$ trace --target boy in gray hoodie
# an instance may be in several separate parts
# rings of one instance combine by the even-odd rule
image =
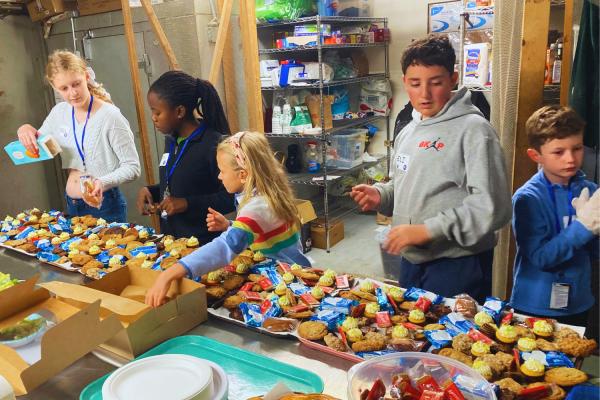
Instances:
[[[454,71],[455,53],[447,37],[431,36],[411,43],[402,56],[403,82],[413,108],[413,120],[396,136],[390,168],[390,183],[354,186],[351,195],[363,210],[375,210],[393,217],[392,227],[383,246],[389,254],[400,254],[400,285],[404,287],[419,287],[449,297],[465,292],[482,302],[491,292],[493,250],[496,242],[495,232],[510,221],[511,213],[511,201],[502,149],[494,129],[471,102],[471,94],[465,87],[452,94],[458,75]]]

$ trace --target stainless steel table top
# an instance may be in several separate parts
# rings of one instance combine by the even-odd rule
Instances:
[[[209,316],[209,320],[189,331],[189,335],[202,335],[247,350],[314,372],[323,379],[325,386],[324,393],[343,399],[346,399],[347,371],[354,363],[306,347],[294,340],[269,336],[236,326]],[[115,367],[99,359],[92,354],[88,354],[26,396],[19,397],[19,399],[61,400],[66,399],[77,399],[81,390],[94,380],[115,369]],[[56,280],[79,284],[84,282],[84,276],[76,272],[65,271],[58,268],[40,263],[37,259],[5,249],[0,249],[0,272],[10,273],[13,278],[27,279],[39,273],[41,282]]]

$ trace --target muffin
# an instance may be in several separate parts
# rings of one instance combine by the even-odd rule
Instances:
[[[342,330],[346,332],[352,329],[357,328],[358,328],[358,321],[356,318],[352,317],[348,317],[343,321],[342,326]]]
[[[550,337],[553,335],[554,329],[553,327],[548,321],[544,320],[537,320],[533,325],[533,331],[537,336],[546,337]]]
[[[493,373],[491,367],[485,362],[481,360],[475,360],[473,363],[472,368],[485,378],[487,380],[491,380],[493,376]]]
[[[391,298],[397,303],[401,302],[405,299],[403,296],[404,292],[401,288],[393,286],[391,288],[390,286],[388,293]]]
[[[318,286],[316,286],[312,288],[310,294],[317,300],[321,300],[325,295],[325,294],[322,288]]]
[[[370,281],[366,280],[361,283],[360,288],[361,291],[369,293],[373,293],[375,292],[375,288],[373,283]]]
[[[280,296],[284,296],[285,295],[287,291],[287,287],[285,283],[282,282],[277,285],[276,286],[274,291],[276,295]]]
[[[535,340],[530,338],[526,338],[524,337],[517,340],[517,346],[520,351],[526,352],[530,352],[533,351],[537,349],[537,345]]]
[[[363,335],[362,331],[358,328],[351,328],[353,329],[349,329],[346,333],[347,340],[352,343],[360,341],[363,339]]]
[[[380,309],[379,303],[371,302],[366,305],[364,312],[364,315],[369,318],[376,318],[376,314]]]
[[[410,333],[408,329],[402,325],[396,325],[392,328],[391,337],[397,339],[405,339],[409,337]]]
[[[199,242],[197,238],[193,236],[191,236],[191,237],[187,239],[186,244],[187,247],[192,248],[199,247]]]
[[[334,281],[334,279],[330,276],[329,276],[324,275],[319,278],[318,283],[320,286],[324,286],[328,287],[333,285]]]
[[[492,324],[494,323],[493,319],[488,313],[484,311],[481,311],[476,314],[475,313],[474,320],[475,324],[480,327],[487,323]]]
[[[502,325],[496,332],[496,338],[501,342],[510,344],[515,342],[517,339],[517,335],[516,331],[514,327],[509,325]]]
[[[288,284],[292,283],[294,281],[295,277],[292,273],[287,272],[285,273],[284,273],[282,277],[285,283]]]
[[[490,346],[486,343],[482,341],[476,341],[471,347],[471,354],[476,357],[480,357],[486,354],[490,354]]]
[[[420,324],[426,321],[425,315],[422,310],[418,309],[414,309],[410,311],[409,316],[408,318],[410,322],[417,324]]]
[[[529,377],[542,377],[545,373],[545,368],[543,364],[539,361],[532,358],[527,360],[521,365],[520,369],[523,374]]]

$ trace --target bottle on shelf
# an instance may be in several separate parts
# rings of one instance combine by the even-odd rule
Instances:
[[[317,149],[317,143],[313,141],[307,142],[307,147],[305,157],[307,169],[309,173],[316,173],[320,171],[321,167],[320,159],[321,158]]]
[[[552,84],[552,76],[555,54],[555,49],[556,45],[554,43],[549,46],[546,52],[546,59],[545,70],[544,85],[548,85]]]
[[[286,102],[283,107],[281,117],[281,133],[288,135],[291,134],[291,127],[292,115],[291,108],[290,104]]]
[[[281,106],[277,105],[276,104],[273,108],[272,117],[272,133],[275,134],[279,134],[283,133],[282,130],[282,111]]]
[[[558,43],[557,48],[556,54],[553,65],[552,74],[552,83],[555,84],[560,84],[561,77],[562,59],[562,43]]]

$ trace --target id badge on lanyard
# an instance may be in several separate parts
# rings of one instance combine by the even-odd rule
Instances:
[[[571,284],[559,282],[553,282],[552,285],[550,300],[550,309],[567,309],[569,304],[569,296]]]

